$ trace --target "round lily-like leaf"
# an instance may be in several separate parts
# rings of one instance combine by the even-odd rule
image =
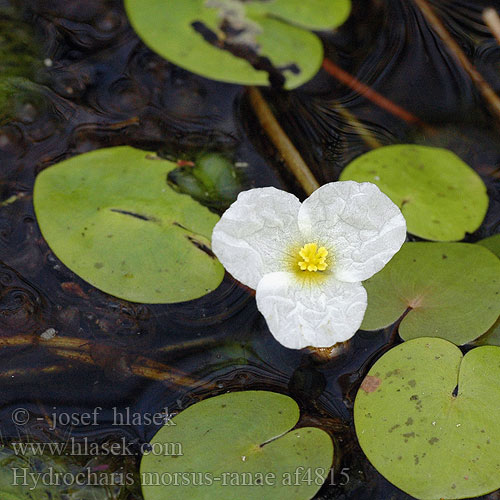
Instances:
[[[178,452],[174,454],[147,453],[142,459],[140,468],[144,500],[163,500],[170,497],[179,500],[203,499],[232,500],[236,499],[255,500],[306,500],[312,498],[319,489],[327,476],[333,460],[333,445],[329,435],[320,429],[307,427],[291,430],[300,418],[297,404],[288,396],[266,391],[248,391],[226,394],[205,400],[190,407],[179,414],[158,431],[150,443],[152,450],[165,449],[166,445],[176,443]]]
[[[357,158],[346,167],[340,176],[341,180],[369,181],[375,184],[399,206],[406,219],[409,232],[422,238],[437,241],[454,241],[463,239],[466,233],[472,233],[481,225],[487,210],[489,201],[484,183],[476,173],[455,154],[445,149],[413,145],[391,145],[374,150]]]
[[[295,88],[311,79],[320,68],[323,56],[322,44],[318,37],[306,29],[330,29],[343,23],[350,13],[350,0],[313,0],[306,2],[298,0],[168,0],[126,0],[125,5],[128,16],[135,30],[149,47],[171,62],[188,70],[214,80],[249,85],[269,85],[269,74],[276,79],[283,80],[287,89]]]
[[[458,243],[437,243],[419,242],[417,243],[406,243],[385,268],[364,283],[368,296],[368,307],[361,328],[367,330],[374,330],[388,326],[406,313],[399,327],[399,334],[405,340],[417,337],[430,336],[444,338],[459,345],[469,342],[486,332],[494,323],[500,313],[500,260],[487,249],[476,244]]]
[[[500,488],[500,428],[498,424],[500,361],[500,348],[491,346],[473,349],[464,356],[456,346],[442,339],[432,338],[419,338],[395,347],[376,362],[363,382],[357,395],[354,407],[354,417],[357,436],[362,449],[377,470],[400,489],[419,499],[437,500],[441,498],[452,499],[476,497]]]
[[[94,151],[64,161],[41,172],[36,179],[34,190],[34,207],[42,234],[58,258],[76,274],[102,291],[130,301],[148,303],[168,303],[185,301],[197,298],[215,289],[223,279],[224,269],[210,251],[210,238],[213,227],[219,218],[188,196],[177,193],[167,185],[167,175],[176,165],[147,152],[128,147],[117,147]]]

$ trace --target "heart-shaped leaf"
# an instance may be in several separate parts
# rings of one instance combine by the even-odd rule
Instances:
[[[480,496],[500,487],[500,427],[498,423],[500,364],[500,347],[482,347],[474,349],[463,356],[458,348],[445,340],[434,338],[420,338],[402,344],[392,349],[376,362],[363,382],[356,397],[354,412],[356,432],[362,449],[377,470],[400,489],[419,499],[437,500],[441,498],[454,499]]]
[[[494,323],[500,313],[500,260],[488,250],[476,244],[458,243],[420,243],[406,243],[385,268],[364,283],[368,296],[368,307],[361,328],[367,330],[374,330],[388,326],[406,313],[399,327],[399,335],[406,340],[417,337],[430,336],[445,338],[459,345],[469,342],[486,332]]]
[[[455,154],[445,149],[413,145],[392,145],[373,150],[357,158],[348,165],[341,174],[340,179],[374,183],[399,206],[406,219],[409,232],[425,239],[440,241],[453,241],[463,239],[466,233],[472,233],[481,225],[487,210],[489,201],[484,184],[479,176]]]
[[[225,270],[210,251],[210,236],[218,217],[186,195],[177,193],[167,185],[167,174],[177,166],[153,154],[128,147],[117,147],[90,152],[64,161],[41,172],[36,179],[34,190],[34,203],[37,219],[44,237],[58,258],[79,276],[104,292],[133,302],[156,303],[180,302],[197,298],[215,289],[222,280]]]
[[[145,500],[163,500],[168,497],[180,500],[203,499],[232,500],[236,499],[255,500],[306,500],[312,498],[322,485],[329,471],[333,457],[333,446],[330,438],[323,430],[307,427],[291,430],[297,423],[299,416],[298,405],[290,398],[280,394],[263,391],[247,391],[226,394],[205,400],[190,407],[176,416],[155,435],[150,443],[152,450],[171,449],[165,446],[176,442],[179,453],[167,455],[156,452],[145,455],[141,462],[142,489]]]
[[[171,62],[188,70],[214,80],[251,85],[268,85],[270,76],[277,81],[283,79],[286,88],[294,88],[311,79],[320,68],[323,56],[323,49],[320,39],[306,29],[330,29],[343,23],[350,13],[350,0],[267,0],[168,0],[125,0],[125,6],[130,20],[134,28],[147,45]]]

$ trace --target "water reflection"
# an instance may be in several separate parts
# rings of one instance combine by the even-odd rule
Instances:
[[[306,353],[284,349],[272,339],[250,293],[227,276],[217,291],[201,299],[180,305],[134,305],[103,294],[75,276],[52,253],[41,236],[33,212],[31,194],[36,173],[67,157],[97,148],[125,144],[157,150],[173,156],[210,149],[234,151],[235,158],[249,163],[245,173],[248,186],[285,185],[302,194],[286,174],[278,174],[281,162],[259,130],[247,103],[243,87],[211,82],[176,67],[156,56],[139,41],[127,22],[121,1],[87,0],[84,8],[77,2],[31,0],[22,4],[24,20],[34,28],[45,65],[37,69],[30,95],[16,109],[16,118],[0,125],[0,201],[16,200],[0,207],[0,339],[25,337],[26,342],[2,347],[1,356],[0,430],[4,439],[22,434],[48,440],[51,413],[87,413],[100,406],[98,426],[66,426],[56,432],[97,439],[122,436],[138,442],[149,440],[157,427],[152,425],[113,426],[115,411],[158,412],[167,407],[175,413],[206,396],[237,389],[267,389],[290,394],[302,406],[304,418],[333,432],[338,453],[337,466],[351,468],[351,481],[347,486],[333,485],[323,488],[316,498],[408,499],[379,476],[361,454],[352,429],[352,404],[358,386],[373,361],[387,349],[391,332],[357,334],[350,346],[336,361],[324,364],[315,361]],[[476,89],[411,1],[376,2],[354,2],[353,18],[336,33],[324,36],[328,56],[359,79],[421,119],[431,128],[422,130],[385,111],[323,72],[301,89],[287,95],[276,90],[266,92],[284,126],[321,182],[335,180],[343,166],[369,147],[352,115],[376,142],[386,144],[406,140],[449,147],[480,172],[489,189],[491,204],[486,220],[474,239],[499,231],[499,179],[500,149],[491,119]],[[481,8],[492,2],[436,1],[432,3],[473,62],[496,89],[500,91],[500,50],[481,21]],[[39,336],[52,327],[58,339],[75,339],[79,346],[51,348]],[[31,418],[25,426],[15,425],[11,419],[13,409],[28,408]],[[157,380],[162,369],[168,376]]]

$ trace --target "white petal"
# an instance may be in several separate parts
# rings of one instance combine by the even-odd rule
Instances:
[[[229,273],[235,278],[244,284],[255,289],[264,274],[282,270],[285,254],[289,247],[300,238],[297,221],[300,204],[298,198],[291,194],[271,187],[253,189],[240,193],[237,199],[223,215],[213,230],[212,239],[212,250]]]
[[[265,275],[258,285],[256,294],[257,306],[265,318],[272,334],[285,348],[300,349],[308,346],[319,347],[328,347],[351,338],[360,327],[367,305],[367,294],[361,283],[344,283],[331,278],[321,283],[305,281],[288,272],[278,272]]]
[[[317,241],[328,248],[335,259],[333,272],[338,280],[349,282],[357,282],[365,280],[382,269],[401,247],[406,237],[406,222],[399,208],[375,185],[369,182],[359,183],[352,181],[343,181],[326,184],[314,192],[303,203],[299,212],[299,228],[307,240]]]

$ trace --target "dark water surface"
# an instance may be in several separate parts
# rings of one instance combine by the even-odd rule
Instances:
[[[307,353],[285,349],[272,339],[250,293],[227,276],[217,291],[193,302],[170,305],[136,305],[103,294],[77,277],[56,258],[42,238],[34,216],[31,195],[35,176],[43,169],[63,159],[98,148],[126,144],[162,152],[172,157],[189,158],[198,151],[216,150],[227,152],[238,162],[249,163],[242,171],[244,188],[272,185],[293,191],[303,199],[303,194],[285,172],[269,142],[263,136],[249,107],[244,87],[207,81],[170,64],[146,48],[127,23],[121,0],[30,0],[20,4],[24,21],[33,28],[43,64],[32,74],[37,99],[24,99],[16,108],[13,119],[0,121],[0,202],[16,195],[18,200],[0,207],[0,339],[26,337],[31,342],[3,347],[0,353],[0,432],[5,441],[25,435],[40,439],[55,439],[59,433],[98,440],[125,437],[135,444],[150,440],[157,427],[140,423],[128,426],[113,425],[115,412],[149,413],[180,410],[202,398],[229,390],[264,389],[290,394],[301,405],[303,421],[330,431],[336,444],[335,472],[348,468],[349,483],[323,486],[316,499],[409,499],[380,476],[365,459],[358,446],[352,424],[352,407],[358,386],[373,362],[396,342],[392,331],[358,332],[345,352],[326,364],[315,360]],[[354,114],[379,143],[414,142],[452,148],[482,176],[490,195],[490,209],[482,226],[468,242],[500,232],[500,150],[499,129],[473,84],[410,0],[355,1],[352,18],[337,33],[324,37],[327,55],[339,65],[431,126],[424,129],[411,125],[381,109],[323,72],[301,89],[286,94],[271,90],[265,92],[277,115],[321,182],[334,181],[348,161],[370,149],[338,106]],[[494,89],[500,93],[500,48],[480,19],[484,6],[500,6],[500,2],[436,0],[432,3],[459,44]],[[59,337],[80,338],[82,346],[91,346],[84,356],[70,358],[39,344],[40,334],[53,327]],[[98,407],[98,426],[68,426],[51,431],[45,415],[90,412]],[[176,380],[158,381],[139,374],[132,368],[143,361],[141,355],[174,375]],[[31,421],[22,426],[12,424],[11,415],[15,408],[28,408]]]

